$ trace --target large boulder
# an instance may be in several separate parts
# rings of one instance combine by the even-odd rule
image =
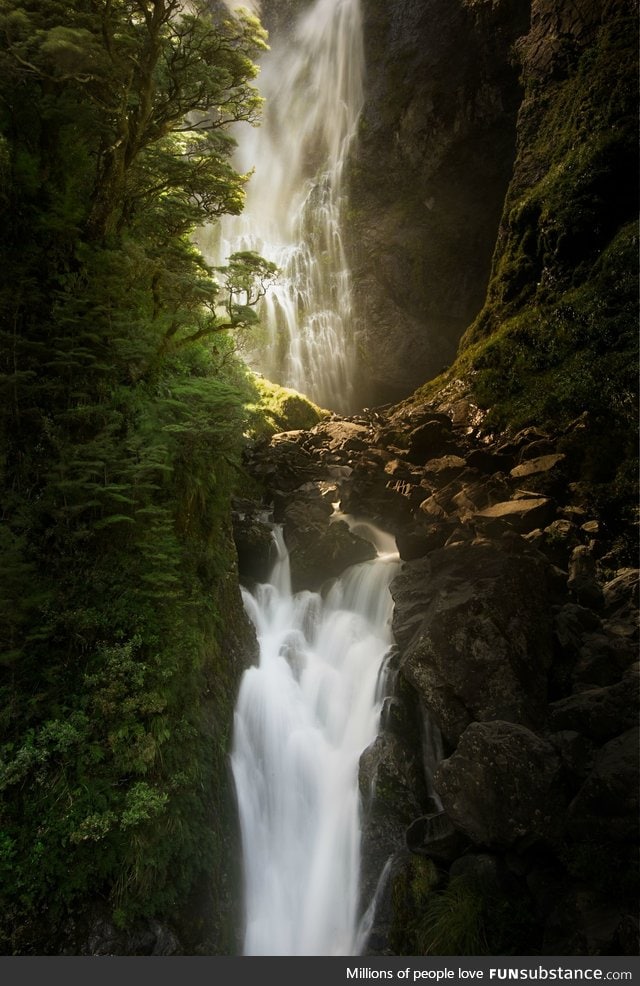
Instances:
[[[613,841],[635,841],[638,835],[638,776],[640,764],[639,750],[640,730],[635,727],[608,742],[597,754],[593,768],[569,808],[567,822],[567,830],[572,837],[599,843]]]
[[[519,539],[507,549],[499,542],[480,540],[454,542],[422,559],[406,564],[390,588],[395,601],[394,632],[402,650],[401,673],[417,691],[449,742],[455,743],[472,720],[503,719],[536,728],[544,721],[547,693],[547,672],[551,659],[551,629],[546,591],[544,562]]]
[[[295,592],[303,589],[318,590],[326,580],[339,576],[348,566],[375,558],[376,550],[372,543],[354,534],[343,520],[332,521],[333,509],[331,502],[313,489],[300,490],[300,497],[292,500],[284,509],[284,536],[290,555],[292,586]]]
[[[435,784],[448,816],[458,830],[467,835],[474,843],[491,847],[517,847],[521,849],[538,842],[554,844],[558,839],[562,826],[565,803],[559,758],[550,744],[525,727],[510,722],[494,721],[472,723],[464,733],[455,752],[440,765],[435,777]]]

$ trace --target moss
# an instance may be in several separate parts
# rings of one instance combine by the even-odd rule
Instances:
[[[274,434],[285,431],[311,428],[330,413],[319,407],[303,395],[292,389],[281,386],[254,374],[249,374],[247,380],[248,394],[246,408],[248,415],[248,435],[255,438],[268,437]]]
[[[408,858],[406,865],[395,877],[392,888],[392,896],[393,916],[389,934],[390,942],[395,954],[406,955],[418,954],[415,934],[417,917],[423,912],[429,898],[439,882],[440,877],[437,869],[432,861],[422,856],[413,855]]]
[[[530,68],[519,125],[519,147],[512,183],[507,197],[486,305],[463,339],[462,349],[486,337],[529,305],[554,304],[563,293],[591,280],[593,265],[627,222],[635,222],[637,203],[635,128],[637,114],[635,21],[621,12],[611,13],[565,74],[549,71],[542,77]],[[525,59],[533,57],[527,46],[537,42],[534,37],[522,47]]]

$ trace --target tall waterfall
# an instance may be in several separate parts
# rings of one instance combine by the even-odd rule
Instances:
[[[275,38],[261,65],[260,88],[265,100],[264,120],[258,129],[243,128],[238,135],[239,146],[236,162],[241,171],[256,170],[249,183],[245,211],[240,218],[226,217],[220,228],[221,242],[209,248],[221,260],[237,250],[254,250],[277,264],[281,272],[277,286],[271,288],[261,308],[262,337],[247,355],[248,364],[274,381],[307,394],[319,404],[344,413],[353,411],[353,382],[356,348],[350,276],[344,250],[345,166],[363,101],[363,48],[359,0],[316,0],[302,13],[286,38]]]
[[[378,558],[349,568],[324,597],[308,590],[292,595],[288,556],[280,530],[274,532],[278,554],[269,585],[259,585],[253,594],[244,591],[244,604],[255,626],[260,646],[260,663],[243,675],[235,716],[232,765],[240,813],[245,873],[246,932],[244,950],[247,955],[358,955],[365,944],[366,919],[361,923],[359,904],[360,829],[358,775],[359,755],[376,737],[384,686],[384,659],[389,649],[392,602],[388,587],[399,566],[394,540],[368,524],[357,531],[376,543]]]

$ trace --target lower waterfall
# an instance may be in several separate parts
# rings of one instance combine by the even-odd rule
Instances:
[[[360,807],[358,769],[360,755],[376,736],[384,690],[385,658],[390,650],[392,602],[388,587],[399,566],[394,539],[369,524],[351,522],[354,530],[374,543],[379,554],[371,561],[352,566],[322,594],[306,591],[292,594],[288,554],[280,528],[274,530],[277,558],[269,583],[243,593],[245,607],[256,628],[260,649],[259,665],[244,672],[235,714],[232,766],[239,807],[244,862],[245,930],[244,955],[357,955],[364,949],[367,922],[362,920],[359,896],[360,846]]]

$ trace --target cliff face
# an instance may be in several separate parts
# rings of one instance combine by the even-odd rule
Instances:
[[[637,269],[637,50],[632,40],[638,31],[635,5],[629,2],[606,3],[535,0],[531,30],[519,45],[525,93],[518,121],[518,147],[513,176],[504,206],[486,304],[463,339],[462,362],[454,372],[472,371],[476,396],[499,423],[570,419],[587,410],[595,429],[607,437],[600,450],[602,469],[592,470],[602,482],[615,476],[615,463],[605,450],[617,448],[617,464],[628,455],[628,438],[635,433]]]
[[[375,403],[401,396],[437,372],[453,358],[461,335],[483,304],[500,214],[511,173],[515,144],[515,122],[521,95],[512,49],[515,40],[528,29],[528,0],[502,0],[498,3],[433,0],[389,4],[374,0],[362,0],[367,71],[366,98],[352,172],[349,220],[351,258],[361,331],[362,371],[362,401]]]

